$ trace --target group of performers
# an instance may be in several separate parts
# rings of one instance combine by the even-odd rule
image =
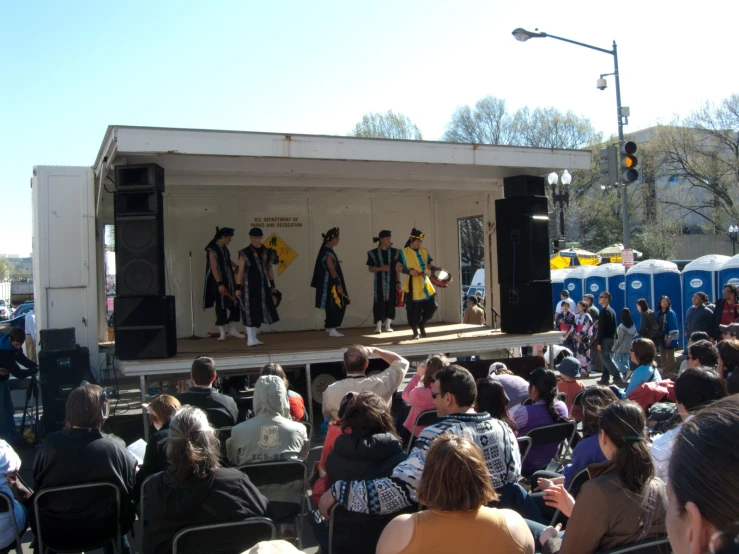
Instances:
[[[280,321],[276,309],[282,296],[275,286],[273,267],[278,261],[276,252],[262,244],[263,230],[254,228],[249,231],[250,245],[238,252],[238,264],[232,261],[227,247],[234,235],[234,228],[216,228],[216,234],[206,248],[207,255],[203,309],[215,306],[216,322],[220,332],[219,340],[225,340],[227,333],[236,338],[246,338],[234,325],[240,318],[246,327],[249,347],[264,344],[256,338],[260,325]],[[426,324],[433,316],[437,308],[436,291],[429,277],[430,273],[443,268],[434,265],[427,249],[421,246],[425,235],[414,227],[403,249],[392,248],[392,232],[383,229],[373,241],[379,245],[368,252],[367,265],[369,272],[375,275],[373,283],[373,317],[377,332],[391,332],[397,306],[406,305],[407,318],[415,339],[426,336]],[[340,241],[339,228],[335,227],[322,235],[323,241],[317,256],[310,286],[315,289],[315,307],[325,311],[324,326],[330,337],[343,337],[338,331],[350,300],[340,262],[335,251]],[[401,286],[399,278],[400,273],[407,276]]]

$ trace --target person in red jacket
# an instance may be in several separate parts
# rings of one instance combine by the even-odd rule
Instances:
[[[261,370],[260,376],[271,375],[276,376],[283,380],[288,393],[288,401],[290,409],[290,414],[293,420],[298,421],[302,421],[306,419],[304,400],[300,394],[294,391],[290,390],[290,384],[282,367],[276,363],[267,363]]]

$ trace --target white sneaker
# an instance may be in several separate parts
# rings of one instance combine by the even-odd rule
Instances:
[[[340,333],[334,328],[332,329],[327,329],[328,333],[330,337],[344,337],[344,335]]]
[[[379,334],[382,333],[382,322],[380,321],[379,320],[376,324],[376,326],[375,333]]]
[[[386,319],[385,322],[385,332],[393,332],[393,330],[391,327],[392,319]]]
[[[222,341],[226,339],[226,330],[225,326],[218,326],[220,334],[219,338],[216,340]]]
[[[234,323],[231,323],[229,333],[232,336],[236,338],[243,339],[247,336],[243,334],[238,331]]]
[[[246,327],[248,338],[247,346],[251,347],[255,346],[259,346],[258,345],[254,336],[254,334],[255,328],[250,327]]]
[[[259,328],[253,326],[252,330],[252,334],[253,342],[255,342],[257,346],[258,345],[263,345],[264,343],[257,338],[259,330]]]

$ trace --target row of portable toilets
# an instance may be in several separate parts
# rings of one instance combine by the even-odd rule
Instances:
[[[612,296],[611,305],[619,317],[621,309],[628,306],[638,329],[639,321],[636,303],[641,298],[645,298],[652,310],[663,294],[669,297],[682,330],[681,340],[685,341],[684,322],[686,313],[692,303],[692,296],[697,292],[705,292],[713,302],[722,296],[723,286],[728,283],[739,285],[739,256],[706,255],[687,264],[681,272],[675,263],[659,260],[650,260],[637,263],[627,271],[621,264],[605,264],[598,266],[581,266],[569,269],[551,270],[553,311],[559,301],[561,290],[569,290],[570,297],[577,302],[582,299],[584,294],[590,293],[595,297],[596,305],[601,291],[608,291]]]

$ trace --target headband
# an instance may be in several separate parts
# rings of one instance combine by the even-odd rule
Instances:
[[[334,227],[328,231],[324,234],[322,234],[322,237],[324,242],[328,242],[335,238],[339,236],[339,229],[338,227]]]

